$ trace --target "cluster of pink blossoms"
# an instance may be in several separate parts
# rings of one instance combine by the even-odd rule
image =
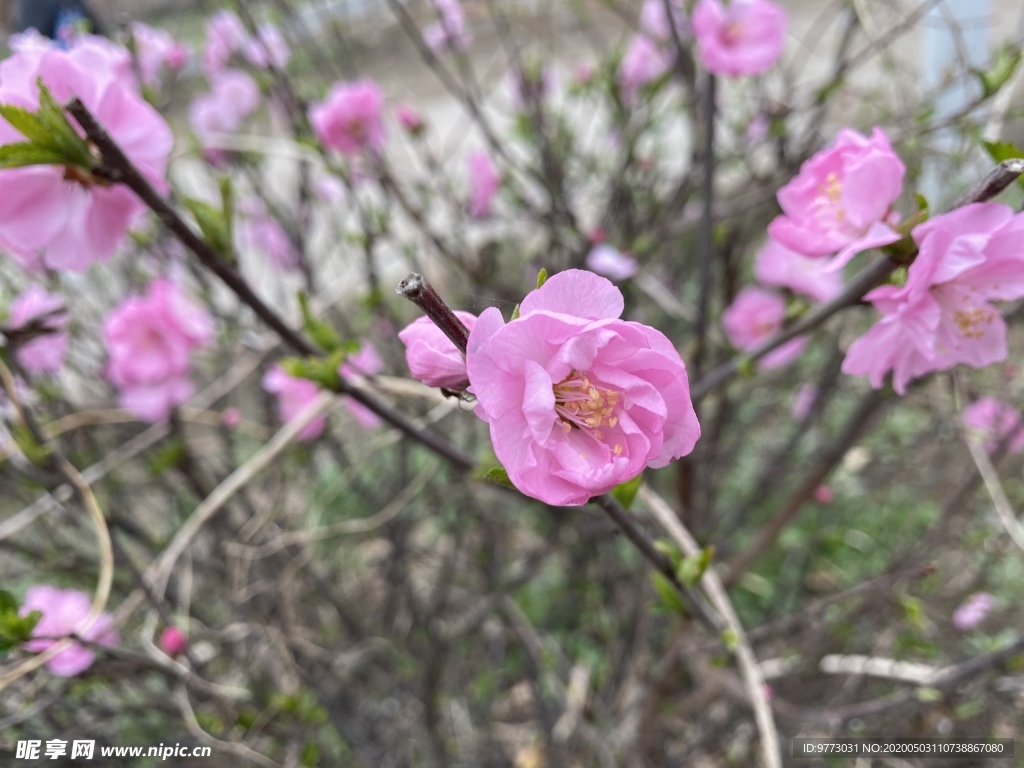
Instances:
[[[271,24],[262,25],[255,36],[251,36],[237,15],[230,11],[220,10],[208,20],[206,28],[206,42],[202,59],[204,70],[211,79],[230,65],[233,56],[239,54],[254,67],[263,68],[270,66],[283,69],[290,59],[291,52],[279,29]]]
[[[472,323],[464,369],[453,343],[418,320],[399,334],[407,346],[407,358],[414,375],[425,382],[443,382],[456,387],[469,381],[468,391],[477,398],[477,414],[489,424],[493,448],[514,485],[525,494],[554,505],[579,505],[640,474],[647,467],[661,467],[691,452],[701,433],[690,397],[685,366],[672,344],[658,330],[619,318],[625,306],[621,292],[605,278],[579,269],[556,274],[522,300],[518,318],[506,324],[498,308],[488,308]]]
[[[169,32],[163,29],[154,28],[140,22],[132,22],[129,28],[141,82],[148,87],[158,87],[165,72],[177,72],[187,63],[190,52],[188,46],[175,40]]]
[[[674,38],[687,42],[695,40],[699,59],[703,67],[712,74],[728,77],[764,74],[776,63],[783,51],[788,23],[785,11],[770,0],[733,0],[725,5],[719,0],[699,0],[688,23],[681,5],[677,0],[671,0],[667,12],[665,0],[644,0],[640,14],[640,34],[634,37],[623,56],[618,73],[618,83],[627,107],[635,103],[640,90],[664,76],[673,64]]]
[[[156,422],[167,418],[173,408],[186,402],[193,390],[190,380],[191,355],[195,348],[209,343],[213,335],[213,322],[203,307],[188,300],[175,284],[164,278],[153,282],[144,296],[132,296],[119,305],[107,318],[104,324],[104,338],[109,358],[107,377],[119,389],[121,405],[144,420]]]
[[[42,615],[32,632],[32,639],[24,644],[25,650],[38,653],[48,650],[62,639],[74,634],[89,642],[102,646],[113,647],[118,643],[119,637],[111,616],[106,613],[100,614],[94,622],[86,628],[85,623],[90,612],[91,600],[86,594],[77,590],[63,589],[47,585],[37,585],[28,590],[20,612],[22,616],[38,610]],[[46,662],[46,666],[55,676],[69,677],[80,674],[93,664],[96,655],[93,650],[76,642],[59,652]]]
[[[435,52],[441,52],[448,49],[458,51],[465,50],[472,40],[472,36],[466,26],[463,10],[458,0],[433,0],[439,17],[424,29],[423,35],[425,43]]]
[[[931,372],[947,370],[961,363],[978,369],[1006,359],[1006,323],[991,302],[1024,298],[1024,251],[1020,246],[1024,233],[1024,214],[1015,214],[1008,206],[992,203],[975,203],[938,216],[914,228],[912,234],[920,252],[909,268],[905,285],[883,285],[864,296],[883,315],[880,321],[850,346],[842,370],[848,374],[868,376],[873,387],[880,387],[886,374],[892,371],[894,389],[902,395],[911,380]]]
[[[16,352],[16,360],[27,372],[35,374],[56,373],[62,365],[67,346],[68,336],[66,329],[68,321],[62,297],[49,293],[39,285],[31,285],[11,303],[8,325],[13,329],[22,328],[29,323],[37,320],[50,332],[19,345]]]
[[[309,118],[317,137],[325,147],[349,156],[357,156],[367,152],[378,152],[383,148],[386,137],[383,120],[383,96],[379,87],[369,79],[353,82],[340,82],[335,84],[324,101],[311,105],[309,112]]]
[[[984,446],[987,452],[992,453],[996,451],[1002,441],[1008,440],[1007,449],[1010,453],[1024,453],[1024,422],[1019,411],[1009,404],[988,395],[979,399],[965,408],[962,413],[962,419],[970,437],[979,440]]]
[[[117,250],[128,229],[144,211],[144,205],[126,186],[109,184],[86,173],[54,164],[0,170],[0,243],[24,268],[34,270],[42,268],[82,271],[97,261],[108,259]],[[67,51],[29,44],[0,63],[0,103],[36,110],[40,101],[37,79],[41,79],[60,103],[77,96],[96,117],[149,182],[160,190],[166,189],[164,177],[174,138],[165,121],[137,92],[127,51],[109,42],[87,36]],[[0,146],[24,142],[26,137],[0,118]]]
[[[236,69],[219,70],[210,76],[210,90],[196,97],[190,106],[189,115],[191,125],[202,146],[208,149],[215,147],[218,138],[236,133],[259,107],[261,99],[260,90],[254,79],[244,71]]]

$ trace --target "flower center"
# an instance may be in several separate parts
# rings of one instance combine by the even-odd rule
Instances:
[[[555,398],[555,410],[563,430],[568,435],[572,429],[586,429],[598,440],[605,439],[601,427],[613,428],[619,423],[615,412],[621,396],[619,392],[598,387],[590,382],[586,373],[573,370],[570,375],[553,387]],[[616,444],[615,450],[616,456],[622,452],[622,447]]]
[[[975,308],[955,311],[953,315],[954,322],[963,337],[967,339],[978,339],[984,337],[986,330],[985,326],[993,322],[996,316],[993,310],[985,308]]]

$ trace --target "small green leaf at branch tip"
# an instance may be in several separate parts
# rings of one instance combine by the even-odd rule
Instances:
[[[614,497],[625,509],[629,510],[640,488],[643,478],[643,472],[632,479],[619,484],[611,492]]]
[[[230,226],[224,215],[223,210],[214,205],[202,200],[187,197],[182,200],[184,204],[192,214],[204,237],[210,247],[220,256],[230,263],[234,263],[234,252]]]
[[[485,471],[482,475],[483,480],[494,484],[510,488],[514,488],[506,470],[502,467],[494,467]]]
[[[682,553],[674,543],[666,539],[659,539],[654,542],[654,547],[663,554],[667,556],[670,560],[674,569],[679,567],[682,561],[683,557]]]
[[[714,552],[714,547],[708,546],[696,555],[686,557],[677,565],[676,572],[678,577],[682,583],[690,586],[694,586],[700,582],[711,563]]]
[[[19,610],[19,604],[15,597],[9,592],[5,590],[0,590],[0,616],[13,613],[16,614]]]
[[[309,303],[309,296],[304,292],[300,291],[297,296],[304,322],[304,328],[316,345],[326,352],[330,353],[337,350],[343,346],[342,339],[330,325],[313,315]]]
[[[42,616],[41,611],[32,611],[23,617],[19,615],[19,605],[14,596],[5,591],[0,591],[0,654],[25,642],[31,638],[32,631]]]
[[[520,304],[517,303],[512,313],[510,320],[511,321],[517,320],[520,316]]]
[[[927,216],[929,209],[929,204],[925,196],[920,193],[915,193],[915,201],[917,205],[918,211],[923,211]]]
[[[541,268],[538,273],[537,278],[537,288],[540,289],[548,279],[548,274],[546,268]]]
[[[739,637],[736,631],[730,628],[722,631],[721,635],[721,639],[726,648],[731,652],[735,652],[739,646]]]
[[[40,165],[47,165],[62,164],[64,160],[63,155],[55,149],[28,142],[0,145],[0,169],[9,169]]]
[[[1019,46],[1010,44],[1002,47],[994,54],[992,66],[986,71],[975,69],[971,71],[978,77],[983,89],[983,98],[989,98],[995,95],[1009,82],[1021,61],[1022,52]]]
[[[688,617],[689,613],[686,605],[672,581],[662,574],[655,572],[651,574],[652,584],[659,598],[659,607],[668,612]]]
[[[304,358],[287,358],[280,362],[281,367],[291,377],[309,380],[323,388],[334,392],[341,386],[341,379],[337,368],[344,355],[336,354],[329,359],[316,357]]]

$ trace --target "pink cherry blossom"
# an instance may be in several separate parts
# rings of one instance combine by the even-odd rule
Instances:
[[[691,451],[701,433],[689,394],[685,365],[669,340],[654,328],[619,319],[624,307],[622,294],[607,279],[582,270],[571,270],[554,275],[520,302],[520,318],[506,324],[497,308],[489,308],[480,316],[470,334],[467,355],[470,390],[478,399],[477,414],[489,424],[494,451],[516,487],[527,495],[555,505],[579,505],[638,475],[646,466],[662,467]]]
[[[365,151],[378,152],[384,147],[385,133],[382,119],[383,97],[379,87],[369,79],[353,82],[342,82],[335,84],[325,101],[314,104],[310,109],[310,120],[319,139],[326,148],[348,155],[358,155]]]
[[[983,443],[985,448],[989,453],[993,453],[1004,439],[1010,438],[1007,450],[1012,453],[1024,452],[1024,427],[1020,412],[1011,405],[996,398],[985,396],[972,403],[963,410],[962,419],[970,437]]]
[[[700,0],[694,8],[691,23],[701,64],[712,74],[728,77],[764,74],[777,62],[783,51],[788,23],[785,11],[770,0],[731,0],[726,7],[720,0]]]
[[[359,350],[355,354],[349,355],[339,367],[339,374],[344,378],[351,378],[355,376],[373,376],[383,371],[384,363],[376,349],[369,341],[363,339]],[[365,429],[375,429],[381,425],[381,420],[375,413],[357,401],[349,397],[344,397],[342,403],[360,425]]]
[[[290,376],[281,366],[275,366],[266,373],[262,381],[263,390],[276,395],[278,416],[283,423],[289,422],[317,398],[319,391],[317,385],[306,379]],[[321,435],[326,425],[326,416],[317,416],[303,427],[295,438],[302,441],[312,441]]]
[[[259,28],[257,36],[246,41],[242,49],[243,57],[256,68],[268,68],[285,69],[291,57],[291,49],[276,25],[266,23]]]
[[[206,24],[206,44],[203,54],[203,66],[207,76],[211,77],[225,68],[233,54],[241,50],[249,41],[249,36],[239,17],[231,11],[221,10],[212,15]]]
[[[485,218],[491,215],[493,202],[501,183],[501,178],[489,154],[483,151],[472,152],[467,161],[468,178],[470,190],[470,199],[468,209],[471,216],[475,218]]]
[[[58,643],[59,639],[74,634],[88,642],[107,647],[113,647],[118,643],[119,637],[110,614],[102,612],[90,626],[85,625],[90,612],[91,602],[89,596],[78,590],[60,588],[48,585],[38,585],[29,588],[20,610],[22,617],[33,611],[40,611],[42,615],[31,634],[33,638],[24,644],[25,650],[37,653],[45,651]],[[46,662],[46,666],[55,676],[68,677],[79,675],[91,666],[97,654],[91,649],[76,642],[59,652]]]
[[[468,380],[465,357],[434,323],[426,317],[420,317],[397,334],[406,348],[406,361],[412,376],[430,387],[457,389],[462,387]],[[462,311],[455,311],[456,315],[470,331],[475,326],[477,319],[475,315]]]
[[[732,303],[722,314],[722,324],[730,343],[739,350],[752,351],[782,328],[786,311],[784,299],[777,294],[752,286],[742,289]],[[805,337],[798,337],[783,344],[759,360],[758,367],[765,370],[772,370],[786,366],[798,357],[803,350],[806,341]]]
[[[769,234],[782,245],[807,256],[818,257],[839,252],[831,267],[837,270],[861,251],[895,242],[901,236],[886,222],[891,206],[900,194],[905,167],[893,151],[884,132],[875,127],[870,138],[849,129],[840,131],[835,145],[816,154],[804,163],[798,175],[778,192],[778,201],[784,213],[769,224]]]
[[[668,72],[672,64],[671,55],[645,36],[639,35],[634,37],[621,62],[618,71],[618,83],[624,103],[628,106],[635,105],[641,89],[659,79]]]
[[[412,105],[402,104],[396,108],[395,114],[398,121],[404,129],[414,136],[421,134],[425,127],[425,123],[423,117]]]
[[[318,176],[313,179],[311,186],[313,194],[322,201],[329,204],[337,204],[345,198],[346,192],[344,185],[341,181],[332,176]]]
[[[259,87],[250,75],[240,70],[222,70],[215,73],[210,80],[211,90],[195,99],[190,108],[190,121],[193,129],[204,147],[214,144],[218,138],[235,133],[244,125],[247,118],[259,107],[261,98]]]
[[[257,197],[251,197],[241,202],[238,207],[239,212],[245,212],[245,218],[237,225],[236,230],[239,249],[245,252],[253,251],[265,257],[275,269],[283,271],[295,269],[300,265],[300,255],[294,243],[278,220],[269,214],[263,201]]]
[[[425,28],[423,35],[425,43],[435,52],[441,52],[448,49],[455,50],[465,50],[473,39],[466,27],[464,13],[458,0],[434,0],[434,4],[440,17]]]
[[[831,504],[835,498],[835,493],[833,489],[826,485],[819,485],[814,492],[814,499],[820,504],[826,506]]]
[[[758,281],[765,285],[787,288],[796,293],[804,295],[816,302],[825,302],[837,296],[842,291],[842,276],[837,270],[831,269],[826,261],[806,256],[790,249],[770,237],[757,256],[755,264],[755,275]]]
[[[598,243],[588,254],[586,258],[586,264],[589,270],[614,280],[624,280],[632,277],[637,274],[639,268],[635,258],[605,243]]]
[[[242,415],[240,410],[236,407],[227,407],[221,413],[221,423],[226,427],[230,429],[237,427],[242,422]]]
[[[168,31],[151,27],[141,22],[132,22],[130,26],[131,37],[134,48],[140,79],[146,86],[155,87],[159,85],[162,74],[166,71],[176,71],[182,68],[187,60],[190,51],[187,46],[176,41]]]
[[[671,22],[666,9],[665,0],[644,0],[639,17],[639,24],[641,31],[651,38],[652,42],[663,43],[675,42],[671,26],[675,26],[677,35],[684,39],[688,36],[687,22],[684,11],[679,0],[670,0],[669,5],[671,9]]]
[[[12,329],[22,328],[31,321],[46,316],[43,326],[53,330],[18,346],[16,352],[16,360],[27,371],[34,374],[55,373],[62,366],[69,336],[65,330],[68,321],[62,297],[47,292],[41,286],[31,285],[11,303],[8,325]]]
[[[993,595],[983,592],[972,594],[954,613],[952,619],[954,626],[961,631],[967,631],[976,627],[991,610],[994,604]]]
[[[173,408],[186,402],[193,390],[189,377],[192,350],[210,342],[213,335],[212,321],[205,309],[186,298],[178,286],[165,278],[152,283],[144,296],[133,296],[122,303],[108,316],[104,324],[104,337],[109,357],[107,377],[120,391],[121,405],[142,419],[155,422],[166,419]]]
[[[947,370],[961,363],[978,369],[1006,359],[1006,323],[989,302],[1024,298],[1024,254],[1019,245],[1024,234],[1024,216],[1014,216],[1012,209],[995,203],[972,204],[940,215],[915,228],[912,233],[920,252],[909,269],[905,286],[883,285],[864,296],[882,313],[882,319],[849,347],[842,371],[854,375],[867,375],[873,387],[879,388],[886,374],[892,370],[894,390],[903,395],[910,380],[934,371]]]
[[[146,209],[142,202],[124,185],[101,182],[83,171],[71,173],[64,166],[50,165],[0,170],[0,243],[21,265],[29,269],[47,268],[83,271],[95,262],[107,259],[118,249],[128,229]],[[59,102],[66,102],[76,95],[88,107],[140,171],[160,191],[166,190],[165,172],[174,137],[163,118],[120,79],[100,64],[88,69],[75,58],[86,54],[78,48],[68,52],[56,50],[32,50],[16,53],[0,63],[0,102],[37,110],[39,97],[37,78],[41,78]],[[0,118],[0,145],[24,142],[24,136]]]
[[[169,656],[173,658],[180,656],[185,652],[188,646],[188,641],[187,636],[184,631],[175,626],[166,626],[160,634],[159,645],[160,649]]]

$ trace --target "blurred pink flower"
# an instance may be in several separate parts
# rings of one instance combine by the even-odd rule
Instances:
[[[141,22],[132,22],[130,26],[131,37],[134,47],[140,79],[146,86],[155,87],[159,85],[162,74],[166,71],[177,71],[186,63],[189,53],[188,47],[176,41],[170,33],[164,29],[154,28]]]
[[[991,610],[994,604],[993,595],[983,592],[972,594],[954,613],[952,619],[954,626],[961,631],[967,631],[976,627]]]
[[[689,31],[685,13],[679,0],[668,0],[671,8],[671,23],[667,12],[665,0],[644,0],[641,10],[639,20],[640,29],[655,42],[662,43],[674,42],[672,26],[676,27],[676,33],[682,39],[687,39]]]
[[[501,184],[501,178],[489,154],[482,150],[471,153],[467,161],[468,176],[470,191],[470,200],[468,208],[470,215],[475,218],[485,218],[491,215],[493,201]]]
[[[691,451],[701,433],[690,397],[685,366],[671,342],[654,328],[618,319],[624,309],[622,294],[607,279],[582,270],[570,270],[554,275],[520,302],[520,317],[506,325],[498,308],[489,308],[480,316],[470,334],[467,358],[470,390],[478,398],[477,414],[489,424],[494,451],[514,484],[522,493],[554,505],[580,505],[641,473],[645,467],[662,467]]]
[[[285,271],[297,268],[300,262],[300,255],[295,244],[277,219],[270,215],[261,199],[257,197],[251,197],[238,205],[239,212],[244,211],[246,215],[236,228],[239,248],[256,251],[269,261],[275,269]]]
[[[424,29],[423,36],[428,47],[435,52],[441,52],[445,50],[465,50],[473,39],[466,26],[463,11],[458,0],[432,0],[439,15],[438,19]]]
[[[731,344],[741,351],[751,351],[781,329],[785,318],[785,301],[777,294],[751,286],[741,290],[722,316],[722,325]],[[781,345],[758,361],[758,367],[765,370],[772,370],[786,366],[798,357],[803,350],[806,341],[805,337],[797,337]]]
[[[242,415],[240,410],[235,407],[227,407],[221,413],[221,422],[225,427],[234,428],[240,424],[242,420]]]
[[[358,352],[348,356],[339,368],[339,374],[345,378],[350,378],[356,375],[365,376],[373,376],[381,372],[384,366],[383,362],[374,346],[367,340],[363,340]],[[376,414],[357,401],[350,397],[345,397],[342,401],[346,408],[364,429],[374,429],[380,426],[381,420]]]
[[[325,101],[313,104],[309,114],[315,133],[326,148],[348,155],[357,155],[365,151],[381,151],[385,142],[385,133],[382,119],[383,97],[379,87],[369,79],[353,82],[342,82],[335,84]]]
[[[145,210],[144,204],[124,185],[102,183],[85,172],[54,164],[0,170],[0,242],[24,268],[83,271],[97,261],[108,259],[123,241],[126,231]],[[151,184],[161,191],[166,189],[164,175],[174,139],[164,119],[122,81],[101,66],[89,70],[74,57],[82,54],[81,48],[70,52],[54,50],[34,50],[16,53],[0,63],[0,103],[37,110],[39,96],[36,78],[41,78],[60,103],[78,95]],[[26,137],[0,118],[0,146],[24,142]]]
[[[259,28],[257,36],[246,41],[242,49],[243,57],[256,68],[270,68],[283,69],[288,65],[291,55],[291,49],[276,25],[270,24],[264,24]]]
[[[218,137],[232,134],[238,131],[253,112],[259,107],[261,98],[259,87],[250,75],[241,70],[221,70],[210,77],[211,90],[195,99],[190,108],[190,122],[203,147],[215,142]]]
[[[164,653],[173,658],[177,657],[184,653],[188,646],[188,640],[184,631],[175,626],[166,626],[161,633],[159,641],[159,647]]]
[[[344,185],[340,180],[332,176],[319,176],[314,178],[311,187],[314,195],[322,201],[329,204],[334,204],[339,202],[344,199],[346,193]]]
[[[211,77],[225,68],[233,54],[241,50],[249,42],[249,36],[239,17],[231,11],[221,10],[212,15],[206,24],[206,44],[203,54],[203,66],[207,76]]]
[[[120,639],[110,614],[102,612],[89,627],[85,629],[85,622],[90,612],[91,602],[89,596],[79,590],[63,589],[48,585],[37,585],[28,589],[19,613],[24,616],[33,611],[40,611],[42,615],[32,632],[33,639],[23,644],[26,651],[38,653],[45,651],[57,643],[58,639],[74,634],[86,641],[107,647],[114,647]],[[55,676],[68,677],[79,675],[92,665],[96,656],[94,651],[77,643],[73,643],[46,662],[46,666]]]
[[[147,295],[130,297],[109,314],[104,324],[104,339],[108,353],[107,377],[119,389],[121,405],[144,420],[156,422],[167,418],[173,408],[186,402],[193,392],[189,378],[191,353],[195,348],[208,344],[213,338],[213,323],[205,308],[188,300],[177,285],[164,278],[151,283]]]
[[[34,374],[55,373],[62,366],[67,346],[68,336],[66,329],[68,318],[64,308],[64,302],[61,296],[49,293],[39,285],[32,285],[17,297],[11,304],[8,324],[11,329],[21,328],[34,319],[49,315],[42,325],[54,331],[17,346],[16,357],[18,363],[27,371]]]
[[[596,72],[593,64],[588,62],[579,64],[573,69],[572,78],[573,82],[578,86],[584,86],[590,83],[593,79]]]
[[[796,293],[804,295],[816,302],[825,302],[837,296],[842,291],[842,277],[838,271],[830,269],[827,261],[802,255],[790,249],[770,237],[757,255],[755,266],[755,276],[759,282],[765,285],[788,288]]]
[[[641,89],[657,80],[669,71],[672,64],[671,56],[645,36],[639,35],[634,37],[621,62],[618,71],[618,83],[624,103],[628,106],[635,105]]]
[[[406,348],[406,361],[412,376],[429,387],[456,389],[468,381],[465,358],[455,346],[429,318],[420,317],[397,334]],[[476,315],[462,311],[455,311],[456,315],[471,331],[477,320]]]
[[[835,498],[835,491],[830,487],[824,484],[817,487],[814,492],[814,498],[819,504],[827,506],[833,502]]]
[[[281,421],[285,423],[290,421],[317,398],[319,391],[317,385],[306,379],[291,376],[278,365],[268,371],[261,382],[264,390],[276,395],[278,415]],[[298,432],[296,439],[302,441],[312,441],[321,435],[326,425],[326,416],[317,416]]]
[[[397,120],[405,130],[414,135],[419,135],[424,130],[425,124],[422,115],[413,107],[406,104],[402,104],[397,107],[395,112]]]
[[[586,265],[589,270],[614,280],[622,280],[630,278],[637,274],[639,268],[635,258],[605,243],[599,243],[592,248],[586,258]]]
[[[767,116],[762,112],[753,116],[744,133],[744,137],[747,142],[752,145],[760,144],[767,138],[770,127],[770,122]]]
[[[962,420],[971,437],[983,443],[987,453],[993,453],[1004,439],[1012,435],[1007,450],[1011,453],[1019,453],[1024,451],[1024,427],[1020,412],[1011,405],[995,398],[988,396],[977,399],[962,411]]]
[[[699,0],[693,11],[691,22],[701,64],[712,74],[728,77],[764,74],[777,62],[784,48],[788,22],[785,10],[769,0],[731,0],[726,7],[718,0]]]
[[[870,139],[850,129],[841,130],[834,146],[818,153],[804,162],[798,175],[778,192],[778,201],[784,213],[769,224],[768,233],[784,246],[808,256],[819,257],[839,252],[830,267],[837,270],[861,251],[895,242],[901,236],[886,222],[891,206],[900,194],[905,167],[893,151],[884,132],[875,127]]]
[[[791,408],[791,413],[794,419],[798,421],[803,421],[809,416],[819,394],[817,385],[806,383],[800,386],[794,396]]]
[[[1024,215],[1015,215],[1009,207],[992,203],[977,203],[938,215],[915,228],[912,233],[920,252],[909,269],[905,286],[884,285],[864,295],[882,314],[882,319],[849,347],[842,371],[852,375],[868,375],[872,386],[879,389],[886,374],[892,370],[894,390],[903,395],[909,381],[927,373],[949,369],[960,363],[979,369],[1006,359],[1006,323],[989,302],[1024,298],[1024,253],[1019,246],[1024,234]]]

